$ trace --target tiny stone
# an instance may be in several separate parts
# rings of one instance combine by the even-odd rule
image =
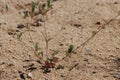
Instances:
[[[17,28],[21,29],[26,27],[22,24],[18,24]]]
[[[100,22],[96,22],[97,26],[98,25],[102,24]]]
[[[86,48],[87,53],[88,52],[91,52],[91,48]]]
[[[94,71],[91,73],[95,74],[97,72]]]
[[[98,51],[100,51],[100,49],[95,50]]]
[[[16,32],[21,32],[18,30],[16,30]]]
[[[81,24],[75,24],[73,25],[77,28],[81,27]]]
[[[61,44],[60,42],[60,46],[63,46],[62,42]]]
[[[32,78],[32,73],[28,73],[28,77],[31,78]]]
[[[86,58],[83,60],[87,62],[90,60]]]

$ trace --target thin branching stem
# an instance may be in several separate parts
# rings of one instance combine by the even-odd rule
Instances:
[[[87,43],[96,36],[99,32],[105,28],[105,26],[109,24],[119,16],[120,14],[119,14],[117,15],[104,24],[101,26],[100,26],[98,30],[93,33],[95,34],[92,34],[92,36],[80,45],[76,48],[72,51],[74,51],[80,48],[81,48],[81,52],[82,50]]]

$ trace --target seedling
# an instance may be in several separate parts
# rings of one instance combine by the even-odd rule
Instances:
[[[55,35],[51,37],[50,38],[47,34],[46,26],[45,25],[45,21],[44,23],[44,27],[43,25],[44,29],[44,32],[41,32],[44,38],[45,42],[45,51],[44,53],[37,42],[35,44],[32,37],[30,33],[30,28],[28,22],[25,27],[26,27],[30,37],[31,41],[32,45],[33,43],[34,51],[34,55],[39,59],[43,66],[43,70],[46,71],[48,71],[50,67],[51,68],[52,68],[56,66],[56,64],[59,60],[59,58],[55,56],[60,52],[56,50],[51,53],[50,54],[48,50],[49,50],[49,42],[59,34],[63,29],[64,23],[60,31]],[[31,3],[30,11],[25,11],[24,13],[24,17],[25,19],[28,15],[28,17],[30,16],[32,18],[37,15],[39,14],[40,14],[44,17],[45,17],[47,16],[43,16],[49,11],[52,6],[51,4],[51,0],[47,0],[47,1],[46,5],[45,3],[41,4],[39,4],[39,1],[37,4],[34,2]],[[68,55],[70,55],[73,49],[73,46],[70,46],[69,50],[68,48]],[[19,40],[20,39],[23,33],[20,33],[18,36]],[[36,8],[37,9],[39,9],[39,10],[38,14],[36,14],[37,12]],[[48,53],[51,55],[49,57]],[[36,13],[35,11],[36,10]]]
[[[40,52],[41,48],[40,49],[38,43],[36,43],[34,47],[35,48],[35,52],[34,53],[37,58],[41,60],[43,59],[43,54],[44,53]],[[42,56],[40,56],[41,53]]]
[[[72,45],[70,45],[66,53],[66,56],[71,56],[74,46]]]
[[[30,11],[31,16],[34,16],[35,10],[36,5],[35,2],[32,2],[31,5],[31,13]]]
[[[36,43],[35,46],[35,51],[38,51],[40,49],[38,43]]]
[[[50,8],[51,6],[51,0],[47,0],[47,7]]]
[[[18,36],[19,41],[20,40],[23,34],[23,32],[20,32]]]

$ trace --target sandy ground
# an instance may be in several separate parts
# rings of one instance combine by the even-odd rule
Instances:
[[[33,23],[31,22],[33,21],[28,18],[24,19],[23,16],[22,12],[29,9],[29,5],[26,4],[30,4],[33,1],[37,2],[37,0],[18,0],[4,0],[0,0],[0,80],[120,80],[120,15],[119,17],[120,11],[120,0],[53,0],[52,3],[52,9],[49,10],[46,15],[47,19],[43,22],[41,22],[41,26],[36,27],[36,26],[29,25],[29,28],[34,31],[30,31],[31,36],[34,42],[38,42],[41,49],[45,52],[45,41],[43,35],[40,33],[43,32],[44,34],[44,23],[46,28],[48,37],[50,37],[54,36],[54,37],[49,43],[49,55],[52,50],[56,50],[60,51],[58,55],[56,55],[60,58],[62,58],[65,54],[65,52],[69,46],[70,45],[74,45],[74,48],[77,48],[70,57],[65,58],[65,59],[58,62],[55,67],[50,69],[51,71],[50,72],[45,74],[41,68],[42,65],[39,63],[37,58],[34,54],[34,50],[31,39],[29,35],[29,31],[27,31],[26,30],[26,28],[21,28],[23,29],[18,28],[19,23],[20,24],[24,24],[27,22]],[[23,34],[20,41],[17,37],[20,32],[24,32],[25,30],[26,32]],[[35,19],[42,18],[41,14],[37,16],[36,15]],[[61,27],[65,27],[64,28],[57,36],[56,34],[60,31]],[[97,33],[95,36],[91,37],[95,31]],[[86,40],[87,42],[83,45],[85,46],[79,47],[79,46],[83,44]],[[6,9],[6,5],[8,6],[8,10]],[[100,28],[105,25],[106,26],[101,29]],[[112,19],[111,23],[109,21]],[[45,0],[41,0],[41,2],[43,1]],[[59,67],[58,69],[58,65],[60,65]],[[105,23],[109,22],[108,24]]]

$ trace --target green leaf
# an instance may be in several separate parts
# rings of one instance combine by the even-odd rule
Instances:
[[[33,2],[32,1],[31,8],[31,13],[33,14],[35,11],[36,4]]]
[[[51,6],[51,0],[47,0],[47,7],[50,8]]]
[[[39,46],[37,42],[35,45],[35,51],[38,51],[39,50]]]
[[[71,53],[73,50],[74,46],[72,45],[70,45],[68,49],[68,53]]]
[[[20,34],[18,36],[19,40],[20,39],[23,33],[24,32],[20,32]]]

